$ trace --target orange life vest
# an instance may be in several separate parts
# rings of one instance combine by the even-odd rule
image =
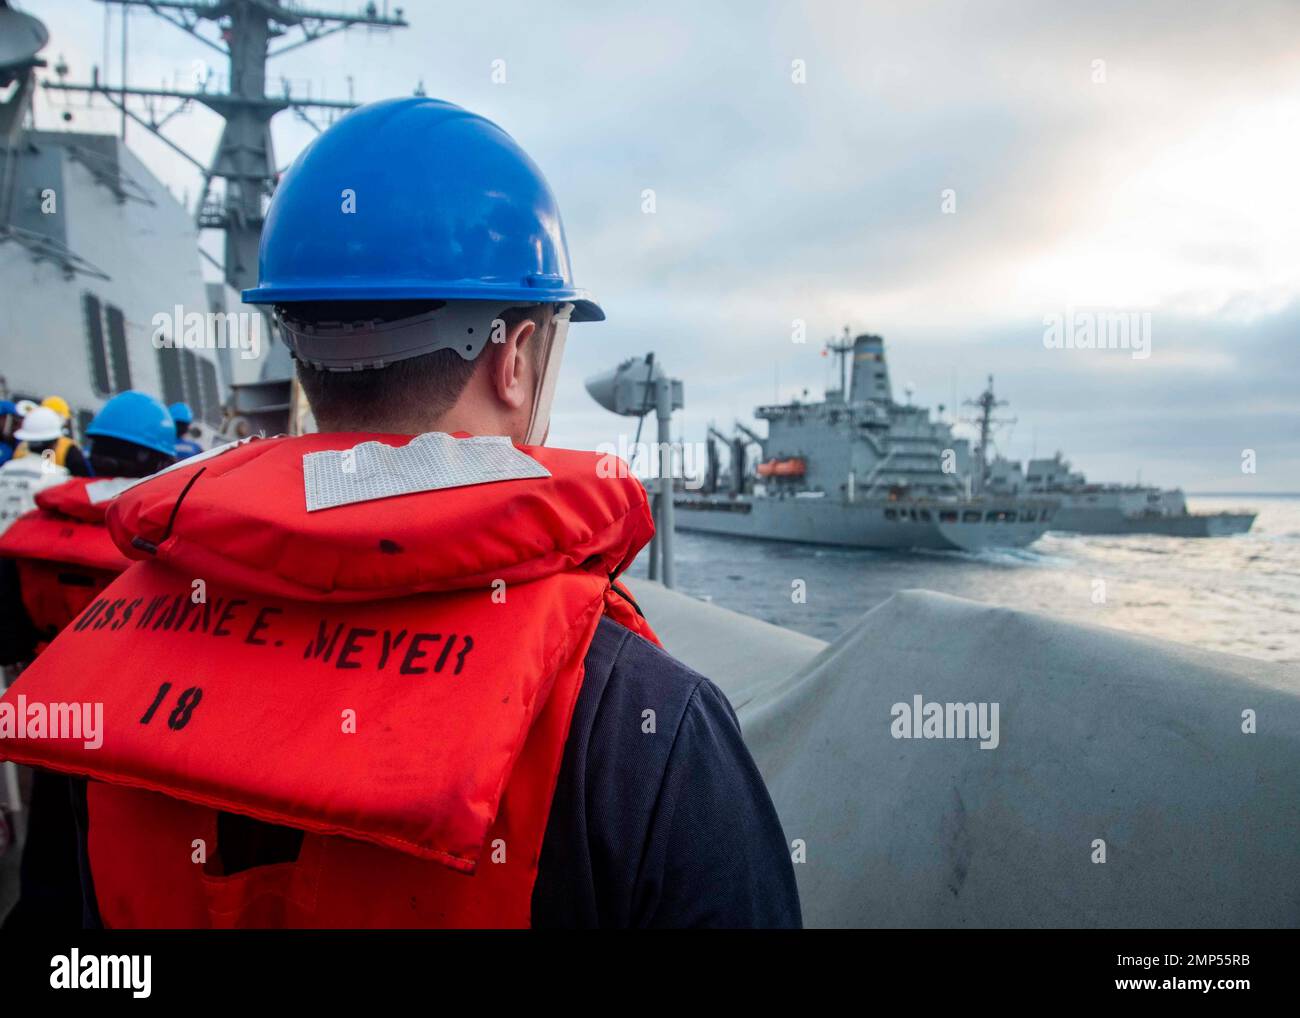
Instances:
[[[21,677],[0,703],[102,703],[102,744],[14,732],[0,743],[0,757],[92,778],[88,790],[90,866],[101,917],[107,926],[521,927],[527,925],[541,846],[588,646],[603,613],[653,639],[633,607],[611,587],[654,531],[644,492],[635,478],[608,478],[593,454],[505,445],[509,455],[530,457],[547,475],[424,491],[308,511],[304,497],[304,455],[374,443],[401,450],[409,436],[309,436],[247,442],[228,452],[187,460],[117,497],[107,519],[118,546],[140,560],[103,592]],[[230,872],[222,864],[219,818],[222,811],[304,831],[295,860]]]
[[[22,600],[29,617],[43,639],[37,651],[67,625],[131,562],[115,545],[104,523],[108,499],[92,501],[87,487],[97,484],[113,484],[113,480],[76,478],[42,490],[35,497],[37,508],[17,519],[0,537],[0,555],[16,559]]]

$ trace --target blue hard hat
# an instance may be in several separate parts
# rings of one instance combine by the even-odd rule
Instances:
[[[190,424],[193,420],[193,415],[191,409],[187,403],[183,402],[175,402],[168,407],[168,410],[176,424]]]
[[[12,401],[8,400],[0,400],[0,416],[19,416],[16,404]]]
[[[541,171],[507,133],[485,118],[448,102],[422,97],[378,101],[353,110],[312,142],[299,156],[276,189],[261,237],[258,287],[243,291],[243,300],[254,305],[320,301],[462,300],[574,304],[571,321],[604,320],[604,313],[585,291],[574,287],[558,204]]]
[[[111,397],[86,428],[87,437],[107,437],[129,442],[171,456],[175,454],[176,433],[174,421],[166,406],[149,394],[134,390],[128,390]]]

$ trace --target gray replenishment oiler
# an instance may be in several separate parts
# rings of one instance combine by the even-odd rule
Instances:
[[[1247,533],[1258,515],[1252,511],[1201,513],[1189,512],[1182,489],[1162,489],[1155,486],[1089,483],[1082,472],[1073,471],[1058,451],[1051,459],[1030,459],[1024,471],[1018,462],[998,458],[990,465],[989,488],[1005,494],[1037,494],[1060,499],[1061,504],[1052,521],[1052,530],[1103,535],[1155,534],[1176,537],[1213,537]]]
[[[676,529],[773,540],[872,548],[969,550],[1027,546],[1048,530],[1058,501],[1050,496],[1030,497],[982,490],[995,401],[985,400],[973,472],[968,443],[953,436],[949,425],[931,418],[928,408],[894,402],[882,338],[866,334],[827,345],[840,359],[840,388],[827,390],[823,402],[758,406],[754,416],[769,422],[766,439],[740,428],[744,437],[731,441],[730,491],[676,495]],[[760,445],[763,453],[754,477],[749,477],[744,450],[751,441]],[[844,385],[843,358],[852,355],[850,385]],[[712,434],[708,442],[711,457],[715,448]]]

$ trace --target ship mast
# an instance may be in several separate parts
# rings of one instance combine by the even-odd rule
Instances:
[[[281,95],[266,94],[267,60],[358,24],[383,29],[408,26],[399,7],[392,16],[380,12],[373,2],[357,13],[319,11],[266,0],[99,0],[124,8],[143,7],[229,59],[229,90],[209,91],[203,81],[195,91],[129,87],[124,62],[122,83],[113,86],[101,81],[97,66],[89,85],[44,81],[45,89],[103,96],[127,118],[145,128],[204,175],[195,215],[199,228],[222,230],[225,235],[223,272],[226,283],[237,291],[257,285],[257,253],[266,203],[278,176],[269,126],[276,114],[289,109],[319,132],[308,110],[325,111],[331,115],[356,107],[356,102],[293,97],[286,80]],[[211,164],[206,165],[161,133],[164,124],[196,101],[224,119],[221,137]],[[297,28],[302,36],[271,49],[272,42],[287,36]],[[224,194],[212,196],[213,177],[224,181]],[[129,107],[130,99],[142,100],[144,116]],[[181,103],[165,112],[159,106],[166,99]],[[217,39],[203,29],[208,21],[217,29]]]
[[[1006,400],[996,400],[993,389],[993,376],[989,374],[987,387],[976,400],[964,400],[964,405],[976,408],[980,412],[975,420],[979,430],[979,442],[976,450],[975,463],[975,494],[981,494],[985,487],[989,463],[988,451],[994,429],[1003,425],[1016,423],[1016,418],[996,418],[992,415],[997,408],[1009,405]]]
[[[837,373],[839,380],[840,397],[843,402],[847,403],[849,399],[848,384],[845,370],[848,356],[854,350],[854,343],[850,335],[850,327],[846,325],[843,330],[843,339],[838,340],[834,338],[826,341],[823,351],[835,354],[837,358]]]

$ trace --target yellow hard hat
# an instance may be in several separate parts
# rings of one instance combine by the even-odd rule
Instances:
[[[47,396],[41,403],[41,406],[55,411],[65,420],[70,419],[71,415],[71,409],[66,400],[59,396],[55,395]]]

